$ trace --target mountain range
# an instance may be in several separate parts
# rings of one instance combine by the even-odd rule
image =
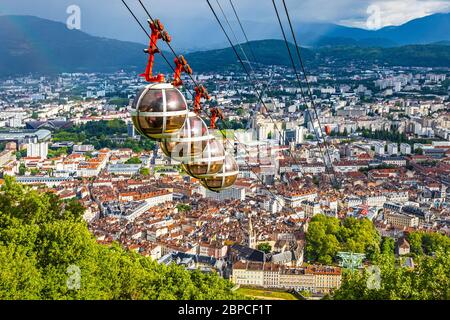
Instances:
[[[338,41],[342,44],[357,44],[369,46],[394,46],[418,44],[428,44],[441,41],[450,41],[450,13],[445,14],[436,14],[413,20],[399,26],[391,26],[376,30],[368,30],[328,24],[319,25],[315,24],[311,27],[304,30],[300,27],[297,30],[302,38],[302,32],[306,44],[315,45],[333,44]]]
[[[142,49],[146,46],[135,43],[126,42],[91,36],[78,30],[69,30],[64,24],[31,16],[0,16],[0,75],[30,73],[28,72],[50,73],[68,71],[80,71],[84,72],[95,71],[115,71],[123,67],[127,69],[143,65],[145,58]]]
[[[294,27],[302,46],[313,47],[341,45],[376,46],[389,47],[405,45],[426,44],[442,41],[450,41],[450,13],[444,14],[435,14],[410,21],[402,25],[385,27],[378,30],[369,30],[345,26],[329,23],[294,23]],[[180,41],[182,46],[187,48],[193,44],[199,47],[200,45],[193,40],[191,35],[202,34],[202,38],[208,39],[209,45],[203,44],[204,49],[216,49],[219,44],[218,38],[223,40],[221,47],[224,47],[226,39],[219,28],[210,22],[204,21],[202,22],[196,22],[192,27],[180,32]],[[243,25],[250,39],[256,40],[273,39],[282,39],[282,34],[278,24],[274,23],[266,23],[250,21],[243,21]],[[239,30],[237,22],[231,20],[230,23],[234,27],[235,33]]]
[[[305,23],[293,20],[293,25],[301,45],[307,47],[316,47],[340,45],[374,46],[387,47],[421,44],[428,44],[441,41],[450,41],[450,14],[434,14],[425,17],[413,20],[399,26],[391,26],[376,30],[370,30],[328,23]],[[216,21],[205,17],[193,21],[187,20],[180,24],[186,24],[187,28],[168,29],[176,41],[178,48],[182,48],[189,52],[219,49],[228,46],[227,41]],[[278,24],[274,19],[271,23],[258,21],[243,20],[242,24],[250,40],[282,39],[282,34]],[[237,22],[230,17],[229,21],[239,39],[244,39]],[[230,36],[234,40],[234,36],[228,31]],[[142,31],[136,29],[137,35]],[[203,41],[199,41],[200,34]],[[228,25],[224,26],[229,30]]]
[[[0,76],[34,73],[81,72],[108,72],[122,69],[139,71],[145,67],[146,56],[143,52],[144,44],[95,37],[80,31],[67,29],[65,24],[30,16],[0,16]],[[377,31],[373,31],[337,26],[316,25],[316,29],[309,31],[303,27],[299,33],[302,43],[315,41],[314,47],[302,48],[302,54],[307,64],[322,64],[331,59],[342,63],[357,60],[367,63],[375,62],[390,65],[425,66],[430,67],[450,67],[450,14],[439,14],[428,17],[412,21],[402,26],[384,28]],[[231,47],[186,53],[186,59],[197,72],[214,71],[238,67],[237,60]],[[289,65],[290,61],[283,41],[273,39],[267,40],[252,41],[250,45],[259,63],[266,65],[276,64]],[[156,62],[158,70],[169,71],[158,55]],[[250,52],[247,45],[242,45],[245,51],[250,58]],[[167,57],[172,61],[172,55],[167,53]],[[301,34],[306,32],[308,37]]]

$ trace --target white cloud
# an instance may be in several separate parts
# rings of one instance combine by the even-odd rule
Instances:
[[[341,24],[358,27],[371,29],[375,29],[387,26],[394,26],[403,24],[411,20],[437,13],[450,11],[450,0],[386,0],[382,1],[373,1],[367,6],[373,10],[368,10],[365,16],[357,18],[342,19],[339,21]]]

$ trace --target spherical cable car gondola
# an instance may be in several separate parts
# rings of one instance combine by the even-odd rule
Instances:
[[[218,191],[230,187],[235,181],[239,172],[237,164],[233,157],[225,156],[224,145],[210,131],[199,115],[201,109],[200,103],[202,98],[209,101],[210,97],[206,89],[201,85],[196,85],[195,90],[193,109],[196,113],[189,113],[185,98],[176,87],[181,86],[183,82],[181,78],[181,73],[192,74],[192,70],[183,56],[177,56],[174,60],[176,64],[172,84],[165,83],[165,78],[163,74],[153,75],[153,66],[155,59],[155,54],[161,52],[157,45],[159,38],[169,44],[171,39],[161,22],[157,20],[149,19],[149,24],[151,31],[149,46],[144,51],[149,55],[147,65],[144,73],[140,74],[147,81],[151,83],[139,91],[130,108],[130,112],[135,129],[142,135],[148,138],[160,141],[160,146],[163,152],[169,157],[180,162],[183,169],[190,175],[201,180],[202,185],[211,190]],[[216,119],[225,119],[223,114],[219,108],[212,108],[211,113],[211,129],[215,128]]]
[[[131,107],[130,112],[134,126],[141,135],[154,140],[158,140],[176,134],[184,125],[188,112],[187,104],[185,99],[181,92],[172,85],[167,83],[154,83],[148,85],[140,91],[135,98]]]
[[[160,143],[161,149],[165,155],[177,161],[184,163],[189,163],[202,154],[206,147],[208,141],[215,138],[211,135],[207,126],[203,120],[195,112],[190,112],[182,129],[177,134],[163,139]]]
[[[226,189],[231,187],[235,182],[239,173],[239,168],[237,163],[233,157],[228,154],[225,158],[224,164],[221,171],[217,174],[213,176],[204,178],[200,180],[201,185],[207,189],[214,192],[219,192]]]
[[[202,178],[211,177],[220,172],[224,164],[225,158],[225,152],[222,144],[217,139],[213,138],[213,139],[208,140],[206,146],[201,155],[194,157],[191,162],[186,163],[182,163],[182,167],[185,172],[189,175],[195,178],[202,179]]]

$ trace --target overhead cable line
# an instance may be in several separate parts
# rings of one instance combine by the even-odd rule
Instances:
[[[278,196],[273,193],[265,184],[259,175],[252,171],[252,167],[244,157],[244,161],[249,170],[253,173],[262,185],[277,202],[282,209],[284,206],[280,201]],[[125,0],[121,0],[122,2],[147,36],[151,39],[150,35],[141,23],[134,13],[126,3]],[[157,47],[156,43],[152,43],[158,50],[163,58],[172,70],[174,73],[175,71],[172,66],[165,56],[163,52]],[[244,151],[246,151],[250,158],[250,155],[244,144],[240,142],[233,130],[233,139],[240,145],[244,147]],[[149,18],[152,22],[154,21],[144,4],[139,0],[142,7],[143,7]],[[234,146],[228,139],[223,132],[223,129],[218,130],[221,132],[225,139],[230,145],[234,151]],[[168,43],[171,50],[175,57],[178,57],[172,46]],[[222,120],[222,124],[228,132],[230,130]],[[194,78],[190,75],[191,79],[196,86],[198,85]],[[206,111],[202,110],[209,119],[211,119]],[[193,92],[186,88],[186,89],[193,97]],[[293,208],[289,208],[294,212]]]
[[[247,47],[249,48],[251,55],[253,59],[253,63],[258,66],[259,66],[263,65],[258,61],[254,52],[253,47],[251,44],[244,27],[239,16],[232,0],[229,0],[231,6],[236,18],[242,32],[246,41]],[[262,92],[265,92],[270,86],[270,82],[271,84],[274,74],[272,70],[271,79],[264,85],[266,86],[262,88]]]
[[[292,35],[296,49],[297,56],[303,73],[308,92],[318,123],[319,127],[322,133],[322,128],[320,120],[318,116],[317,109],[314,100],[311,87],[308,78],[305,67],[300,51],[300,47],[297,41],[293,27],[285,0],[282,0],[286,15]],[[327,145],[328,145],[328,141],[324,138],[324,142],[326,149],[327,155],[335,178],[336,180],[336,176]],[[337,181],[334,182],[337,183]]]
[[[239,61],[242,67],[249,78],[251,83],[252,77],[249,71],[245,65],[237,50],[235,46],[231,40],[222,23],[214,9],[211,4],[209,0],[206,0],[210,8],[218,23],[221,28]],[[281,131],[278,127],[275,121],[271,115],[262,97],[262,95],[254,85],[252,85],[258,99],[265,109],[268,111],[267,114],[274,125],[275,130],[279,133],[279,138],[284,137]],[[304,173],[301,166],[293,155],[289,148],[288,149],[291,158],[301,171],[304,176]]]
[[[124,0],[121,0],[124,5],[128,10],[140,27],[144,32],[150,40],[152,40],[150,34],[148,32],[131,9]],[[175,71],[171,64],[164,55],[159,49],[157,45],[152,41],[152,45],[154,45],[161,53],[161,55],[162,57],[172,70],[174,73]]]
[[[229,28],[236,42],[240,49],[241,50],[246,62],[247,62],[249,66],[252,71],[253,74],[254,72],[254,70],[249,59],[248,59],[247,55],[244,50],[239,41],[227,17],[227,16],[220,3],[219,0],[216,0],[216,2],[225,20],[225,21]]]
[[[300,90],[302,96],[308,109],[308,113],[310,114],[306,97],[301,82],[300,76],[295,63],[293,57],[284,29],[277,7],[274,0],[272,1],[275,11],[282,33],[284,40],[288,53]],[[331,172],[334,177],[334,181],[335,187],[337,184],[337,180],[333,165],[328,150],[327,146],[324,142],[325,149],[328,157],[328,161],[330,165],[330,168],[328,168],[322,148],[321,143],[321,138],[319,134],[314,127],[314,120],[312,123],[316,138],[318,141],[319,152],[321,153],[325,163],[325,169],[331,169]],[[311,103],[313,106],[314,112],[318,122],[320,133],[322,135],[322,130],[316,106],[315,105],[313,97],[311,95]]]
[[[232,0],[229,0],[230,4],[235,15],[241,30],[245,38],[246,42],[246,43],[250,51],[250,53],[252,56],[254,62],[258,61],[257,60],[252,47],[250,44],[249,38],[248,38],[246,33],[244,29],[240,19],[237,13],[237,11],[234,5]]]
[[[260,66],[261,65],[255,55],[251,44],[243,25],[232,0],[229,0],[229,2],[236,18],[244,37],[246,41],[247,47],[249,48],[251,55],[253,59],[253,63],[258,66]],[[268,88],[269,89],[271,83],[273,79],[274,75],[273,71],[272,71],[270,80],[266,83],[264,88],[264,84],[262,84],[261,93],[262,96]],[[271,99],[273,103],[273,101],[275,100]]]
[[[229,0],[230,4],[238,23],[246,41],[246,44],[250,51],[251,55],[253,59],[253,63],[258,66],[261,65],[258,61],[255,55],[253,50],[246,32],[240,19],[236,9],[232,1],[233,0]],[[264,84],[261,84],[261,95],[263,96],[265,91],[269,88],[273,77],[273,72],[270,80],[266,83],[264,88]],[[255,75],[255,73],[254,68],[252,68],[252,74]],[[239,47],[240,46],[243,52],[242,47],[239,43]],[[238,43],[238,42],[235,35],[236,42]],[[245,56],[247,60],[248,60],[248,56]],[[272,102],[274,101],[272,97]],[[226,20],[226,17],[224,13],[225,18]],[[249,63],[250,65],[251,67],[251,63]],[[255,80],[256,80],[256,76],[255,76]],[[220,0],[215,0],[218,1]],[[220,3],[219,6],[220,8]],[[223,14],[223,9],[222,12]]]

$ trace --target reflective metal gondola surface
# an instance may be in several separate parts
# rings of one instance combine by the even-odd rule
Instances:
[[[130,112],[134,126],[139,133],[144,136],[151,139],[160,141],[161,139],[175,135],[183,126],[188,114],[188,110],[186,100],[179,90],[170,84],[164,83],[154,83],[142,88],[136,96],[130,109]]]
[[[237,163],[233,156],[227,155],[225,158],[224,164],[221,171],[217,174],[213,176],[204,178],[200,180],[200,183],[207,189],[215,192],[219,192],[226,189],[231,187],[235,182],[238,176],[239,172],[239,168]]]
[[[208,177],[211,177],[220,172],[224,164],[225,158],[225,152],[222,143],[214,138],[207,141],[206,146],[203,151],[201,155],[194,157],[193,160],[186,163],[182,163],[182,167],[185,172],[189,175],[195,178],[200,179]]]
[[[214,139],[214,136],[210,134],[207,126],[203,120],[194,112],[190,112],[182,129],[172,136],[165,138],[164,137],[160,143],[161,149],[166,156],[178,161],[186,164],[195,160],[195,158],[201,156],[207,145],[208,141]]]

